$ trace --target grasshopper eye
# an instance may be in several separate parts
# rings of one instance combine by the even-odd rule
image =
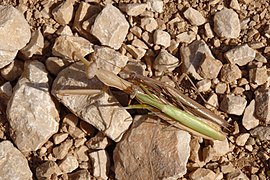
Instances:
[[[87,65],[86,74],[86,75],[88,79],[92,79],[96,74],[97,70],[97,65],[93,60],[93,63],[92,61],[88,67]]]

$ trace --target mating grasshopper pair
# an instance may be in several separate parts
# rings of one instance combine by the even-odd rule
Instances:
[[[218,140],[225,140],[226,136],[220,131],[220,127],[227,127],[227,122],[216,115],[212,112],[188,97],[186,96],[176,89],[168,85],[153,79],[145,77],[140,75],[134,74],[133,78],[129,81],[123,79],[119,77],[113,73],[95,66],[95,62],[89,62],[83,57],[77,55],[82,62],[86,65],[87,69],[87,74],[89,78],[95,76],[107,86],[116,88],[126,93],[134,96],[143,106],[139,106],[133,105],[132,108],[145,108],[153,112],[159,116],[163,119],[174,125],[190,132],[193,134],[203,137],[207,139]],[[186,112],[177,108],[176,104],[185,106],[188,112]],[[195,115],[201,116],[203,118],[199,118]],[[178,122],[176,125],[175,121]],[[195,113],[196,115],[191,114]]]

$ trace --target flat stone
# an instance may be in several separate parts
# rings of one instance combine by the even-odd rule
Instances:
[[[65,141],[60,144],[60,145],[53,148],[52,152],[53,156],[57,159],[61,159],[60,160],[64,158],[65,158],[68,153],[70,148],[71,148],[73,144],[73,140],[69,139],[66,139]]]
[[[255,84],[257,85],[261,85],[267,82],[268,77],[267,70],[266,66],[262,66],[264,67],[259,67],[250,69],[249,72],[249,78],[250,82]]]
[[[238,66],[234,64],[224,64],[221,69],[220,73],[220,77],[221,81],[228,83],[232,83],[241,78],[242,77],[242,73]]]
[[[238,15],[234,10],[226,8],[224,8],[218,12],[214,15],[214,30],[219,37],[230,38],[237,38],[240,34],[241,29],[240,26],[240,21]]]
[[[75,114],[83,120],[91,124],[99,130],[105,133],[109,137],[116,142],[120,140],[123,134],[128,128],[131,123],[132,123],[132,119],[130,115],[126,110],[121,108],[121,106],[114,97],[101,90],[104,85],[95,77],[91,79],[87,79],[85,74],[84,65],[80,63],[74,63],[59,73],[53,84],[52,90],[52,94]],[[56,92],[61,89],[87,89],[91,95],[76,95],[72,94],[68,95],[61,95]],[[94,91],[92,95],[90,91]],[[101,93],[97,94],[97,91]]]
[[[266,124],[269,124],[270,122],[270,90],[264,89],[257,89],[259,90],[255,91],[255,113],[256,117],[262,121]]]
[[[236,141],[235,141],[238,146],[244,146],[245,145],[247,141],[250,136],[250,134],[248,133],[242,133],[244,134],[240,134],[236,139]]]
[[[134,39],[131,44],[132,45],[138,48],[146,49],[147,51],[148,47],[142,40],[138,39]]]
[[[154,69],[160,72],[172,72],[175,68],[179,66],[179,62],[178,58],[177,58],[166,51],[167,50],[162,49],[156,58],[153,64]]]
[[[59,167],[62,171],[64,173],[68,173],[72,172],[79,167],[79,164],[75,156],[71,155],[67,155],[65,159],[64,159],[59,163]]]
[[[189,44],[193,42],[196,38],[196,33],[192,31],[187,31],[189,32],[183,32],[177,35],[176,38],[176,42],[181,43],[185,43]]]
[[[259,118],[258,120],[255,116],[255,100],[252,100],[248,106],[246,107],[243,117],[242,121],[242,125],[248,130],[252,129],[258,126],[259,124]]]
[[[238,179],[245,180],[249,180],[249,179],[241,170],[237,169],[236,170],[232,172],[227,174],[227,179],[234,180],[240,180]]]
[[[61,175],[62,173],[62,172],[57,164],[53,161],[46,161],[41,164],[37,166],[36,171],[36,175],[38,179],[46,178],[51,179],[52,177],[52,175]]]
[[[254,129],[250,131],[251,136],[258,138],[261,141],[269,141],[270,139],[270,126],[262,127],[264,126],[261,126],[257,127]]]
[[[75,1],[71,0],[66,0],[68,1],[65,1],[61,3],[56,7],[52,10],[52,14],[54,18],[59,24],[64,25],[68,24],[72,19],[73,15],[73,2]]]
[[[138,47],[140,48],[135,47],[132,45],[126,45],[125,47],[128,52],[133,56],[131,57],[135,57],[134,58],[139,60],[143,58],[146,52],[146,50],[142,48]]]
[[[181,58],[183,61],[181,68],[182,67],[183,72],[192,75],[196,80],[200,80],[203,79],[197,72],[198,69],[200,65],[201,65],[204,58],[204,53],[205,55],[206,56],[215,59],[212,54],[211,51],[207,45],[203,40],[196,40],[187,46],[181,46],[180,51]]]
[[[68,136],[68,133],[58,133],[53,136],[54,144],[59,144],[65,140]]]
[[[154,43],[157,45],[160,45],[166,48],[170,46],[171,38],[170,34],[168,32],[160,30],[156,30],[153,35],[154,39]]]
[[[209,169],[202,168],[198,168],[198,169],[194,171],[191,173],[190,173],[189,177],[191,180],[206,179],[212,180],[210,179],[215,179],[216,174],[211,170]]]
[[[104,150],[99,150],[101,151],[97,151],[89,153],[89,156],[92,162],[93,168],[93,176],[97,178],[108,179],[109,170],[110,166],[110,162],[108,153]]]
[[[15,60],[10,63],[10,64],[5,67],[1,69],[1,76],[7,80],[9,81],[13,81],[17,79],[21,76],[22,72],[23,72],[24,64],[23,62],[16,59]]]
[[[87,161],[89,160],[88,155],[88,151],[90,150],[87,146],[83,145],[75,149],[75,154],[77,159],[79,163],[83,161]]]
[[[227,84],[223,82],[219,82],[216,86],[215,88],[215,92],[218,94],[222,94],[226,93],[226,92],[228,89],[228,85]]]
[[[11,63],[17,54],[18,50],[22,49],[29,41],[31,36],[30,27],[23,14],[18,10],[10,5],[0,5],[0,68],[2,68],[7,65]]]
[[[12,137],[14,142],[17,146],[22,152],[35,151],[41,147],[50,137],[58,131],[59,121],[60,120],[58,112],[55,103],[52,99],[49,92],[49,81],[48,74],[43,64],[37,61],[31,61],[26,65],[22,76],[14,88],[13,92],[14,91],[7,108],[7,115],[12,131]]]
[[[197,72],[198,72],[200,76],[206,79],[212,79],[217,78],[218,75],[222,67],[222,63],[218,60],[208,56],[204,56],[204,57],[200,66]]]
[[[123,179],[156,179],[163,178],[176,179],[181,177],[187,172],[186,165],[190,152],[189,143],[191,138],[190,134],[175,127],[166,125],[161,122],[157,124],[157,120],[147,116],[138,116],[130,129],[125,135],[122,141],[117,144],[113,154],[116,178],[120,180]],[[163,131],[165,127],[167,130]],[[150,138],[144,138],[146,137],[152,137]]]
[[[142,29],[143,29],[149,32],[153,32],[154,30],[158,28],[158,24],[156,20],[154,18],[150,17],[146,17],[141,19],[141,24],[140,24]]]
[[[203,149],[203,153],[202,157],[204,162],[206,163],[212,161],[210,160],[215,161],[219,160],[221,156],[223,156],[229,152],[230,152],[230,149],[229,144],[227,139],[226,139],[223,141],[215,140],[210,142],[210,145],[204,148]]]
[[[127,15],[132,16],[138,16],[145,12],[146,10],[147,7],[148,9],[148,4],[144,3],[135,3],[131,4],[124,4],[120,5],[119,9],[120,8],[123,11],[127,13]]]
[[[99,40],[102,45],[105,45],[110,47],[114,49],[119,49],[121,46],[128,32],[129,26],[129,24],[125,18],[125,17],[117,8],[110,4],[109,4],[104,7],[104,8],[96,18],[94,23],[91,29],[91,33]]]
[[[44,47],[44,38],[39,28],[38,30],[36,30],[31,34],[31,38],[29,43],[23,48],[19,51],[26,57],[29,58],[33,56],[34,54],[38,55],[42,55],[42,51]]]
[[[99,150],[104,149],[109,145],[111,144],[110,140],[105,136],[104,135],[103,133],[99,132],[98,131],[97,135],[86,142],[86,146],[90,148],[91,149]]]
[[[238,116],[242,115],[246,107],[247,102],[245,98],[246,97],[231,95],[226,95],[223,99],[220,105],[221,110],[229,114],[238,115]]]
[[[199,26],[204,24],[206,21],[206,20],[200,12],[195,9],[191,7],[190,7],[183,13],[185,18],[188,19],[189,22],[193,25]]]
[[[245,45],[241,45],[234,48],[230,50],[225,53],[225,57],[230,63],[240,65],[238,66],[243,66],[247,64],[253,60],[255,60],[254,59],[256,55],[256,51],[251,48],[246,44]]]
[[[52,49],[52,54],[56,56],[58,56],[62,58],[67,59],[79,60],[77,56],[76,58],[76,53],[81,56],[83,57],[93,52],[92,44],[87,40],[85,38],[73,36],[58,36],[60,37],[56,38],[54,45]]]
[[[16,148],[13,145],[10,141],[5,140],[0,143],[0,153],[1,151],[0,158],[1,160],[0,165],[1,169],[0,170],[0,179],[21,179],[30,180],[34,177],[32,177],[32,173],[28,165],[28,161],[27,160],[21,152]]]
[[[226,162],[222,164],[221,167],[221,172],[225,174],[232,172],[236,169],[235,168],[231,162]]]
[[[151,9],[153,11],[158,13],[162,13],[163,11],[164,2],[161,0],[147,0],[148,3],[150,3]]]

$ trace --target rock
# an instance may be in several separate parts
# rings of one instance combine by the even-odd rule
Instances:
[[[225,174],[229,173],[234,171],[235,169],[232,163],[230,162],[226,162],[222,164],[221,167],[221,172]]]
[[[236,144],[239,146],[244,146],[245,145],[247,141],[250,136],[250,134],[248,133],[242,133],[244,134],[240,134],[236,139]]]
[[[214,15],[214,30],[218,36],[226,38],[237,38],[240,34],[241,29],[240,26],[240,22],[239,18],[237,14],[234,10],[225,8],[224,8],[218,12]]]
[[[48,74],[43,64],[37,61],[31,61],[26,64],[23,74],[14,88],[13,92],[14,91],[7,108],[7,115],[12,131],[12,137],[15,143],[19,149],[23,152],[35,151],[41,147],[50,137],[58,131],[59,122],[60,118],[55,104],[50,95],[49,90],[49,81]]]
[[[246,97],[231,95],[226,95],[223,99],[220,106],[221,110],[229,114],[238,115],[238,116],[242,115],[245,109],[247,102],[245,98]]]
[[[147,0],[147,2],[149,2],[151,6],[151,10],[158,13],[162,13],[163,11],[163,6],[164,4],[162,0]]]
[[[141,21],[141,28],[151,33],[153,31],[158,28],[158,26],[157,22],[154,18],[150,17],[144,17],[146,18],[142,18]]]
[[[227,179],[234,180],[240,180],[238,179],[245,180],[249,180],[249,178],[242,172],[240,171],[242,170],[237,169],[236,170],[232,172],[227,174]]]
[[[242,121],[242,125],[248,130],[252,129],[258,126],[259,125],[259,121],[255,116],[255,100],[252,100],[248,106],[246,107],[243,117]]]
[[[90,149],[100,150],[104,149],[109,145],[112,143],[110,141],[106,136],[105,137],[103,133],[99,132],[98,131],[97,135],[86,142],[86,146]]]
[[[87,40],[85,38],[73,36],[58,36],[60,37],[56,38],[54,45],[52,49],[52,54],[56,56],[58,56],[62,58],[67,59],[79,60],[79,58],[75,56],[77,54],[83,57],[93,52],[92,44]]]
[[[262,120],[265,124],[269,124],[270,122],[270,90],[259,89],[255,91],[255,114],[258,119]]]
[[[9,100],[11,97],[13,92],[12,88],[12,84],[11,86],[10,82],[8,82],[4,83],[4,84],[0,86],[0,98],[1,104],[6,106],[7,105]]]
[[[234,48],[230,50],[225,53],[225,57],[230,63],[240,65],[238,66],[243,66],[247,64],[253,60],[255,60],[254,59],[256,55],[256,51],[251,48],[246,44],[245,45],[241,45]]]
[[[69,23],[72,19],[73,15],[73,2],[75,1],[71,0],[66,0],[68,1],[65,1],[61,3],[56,7],[52,10],[52,14],[54,18],[60,25],[64,25],[69,24]]]
[[[68,137],[68,133],[58,133],[53,136],[54,144],[56,144],[56,145],[61,143],[62,142]]]
[[[142,48],[137,48],[132,45],[126,45],[125,47],[126,49],[134,58],[139,60],[143,58],[146,52],[146,50]]]
[[[194,171],[191,174],[190,172],[189,178],[192,180],[207,179],[212,180],[210,179],[215,179],[216,174],[211,170],[209,169],[202,168],[198,168],[198,169]]]
[[[238,0],[231,0],[230,5],[231,8],[239,11],[240,10],[240,6],[238,2]]]
[[[206,21],[206,20],[200,12],[195,9],[194,9],[191,7],[190,7],[183,13],[185,18],[188,19],[189,22],[193,25],[199,26],[204,24]]]
[[[52,90],[52,94],[75,114],[83,120],[91,124],[104,133],[116,142],[120,140],[123,134],[128,128],[132,121],[130,114],[124,109],[120,105],[114,97],[101,90],[104,85],[95,77],[91,79],[87,79],[84,69],[84,65],[80,63],[74,63],[59,73],[53,84]],[[85,89],[89,90],[90,95],[61,95],[56,92],[61,89]]]
[[[267,70],[266,66],[262,66],[264,67],[259,67],[250,69],[249,72],[249,78],[250,82],[255,84],[257,85],[261,85],[267,82],[268,74],[267,75]]]
[[[5,140],[5,141],[0,142],[0,160],[1,158],[0,167],[1,167],[0,172],[0,179],[21,179],[30,180],[34,177],[32,177],[32,173],[28,165],[27,159],[24,156],[18,149],[14,147],[12,143],[9,141]]]
[[[207,101],[207,103],[205,103],[206,108],[210,109],[214,109],[219,107],[219,103],[217,94],[214,93],[210,95]]]
[[[140,48],[148,50],[148,47],[142,40],[138,39],[134,39],[131,44],[132,45],[138,48]]]
[[[76,180],[88,180],[92,178],[92,176],[91,176],[89,171],[85,169],[81,170],[79,170],[73,173],[69,173],[68,176],[69,179]]]
[[[142,29],[141,28],[137,26],[134,26],[130,28],[130,32],[132,33],[139,38],[141,38],[142,33]]]
[[[260,127],[257,127],[254,129],[250,131],[251,136],[258,138],[261,141],[269,141],[270,139],[270,126],[264,127],[262,126],[258,126]]]
[[[119,49],[124,41],[129,29],[129,24],[125,18],[125,17],[117,8],[110,4],[109,4],[104,7],[104,8],[98,15],[96,18],[94,23],[91,29],[91,33],[99,40],[102,45],[105,45],[110,47],[114,49]]]
[[[166,48],[170,46],[171,38],[169,33],[165,31],[160,30],[156,30],[153,35],[154,39],[154,43],[157,45],[160,45],[165,47]]]
[[[23,62],[16,59],[13,61],[8,65],[2,69],[1,70],[1,76],[7,80],[9,81],[13,81],[20,77],[23,71],[24,62],[23,64]]]
[[[189,144],[191,136],[186,132],[172,126],[168,126],[159,121],[158,126],[156,120],[146,116],[138,116],[133,124],[131,129],[126,133],[122,141],[117,144],[113,155],[115,166],[115,170],[116,178],[120,180],[123,179],[157,179],[162,178],[166,179],[169,178],[176,179],[181,177],[187,172],[186,165],[190,152]],[[167,130],[163,131],[165,127]],[[144,138],[149,137],[151,138]]]
[[[108,179],[109,170],[110,166],[109,156],[105,150],[99,150],[101,151],[97,151],[89,153],[89,156],[92,162],[93,168],[93,176],[97,178]]]
[[[175,57],[169,53],[165,50],[162,49],[156,58],[153,65],[154,69],[160,72],[164,72],[164,73],[168,72],[172,72],[175,68],[179,66],[179,62],[178,58]]]
[[[196,84],[198,91],[199,92],[206,92],[210,90],[211,88],[211,81],[208,79],[205,79],[198,81]]]
[[[76,169],[78,168],[79,164],[75,156],[71,155],[67,155],[66,158],[59,163],[59,167],[62,171],[64,173],[68,173],[72,172]]]
[[[62,36],[73,36],[74,35],[71,29],[68,25],[64,25],[66,26],[61,26],[56,32],[57,35]]]
[[[63,68],[65,66],[69,63],[68,61],[61,58],[55,57],[50,57],[45,61],[46,67],[50,73],[54,74],[52,75],[57,75]]]
[[[88,161],[89,160],[88,155],[88,151],[90,150],[87,146],[83,145],[81,145],[81,146],[75,149],[75,154],[77,159],[79,163],[84,161]]]
[[[198,72],[200,76],[206,79],[212,79],[217,78],[217,77],[219,73],[221,68],[222,68],[222,63],[218,60],[208,56],[204,56],[204,57],[199,68],[197,72]]]
[[[230,149],[229,144],[227,139],[226,139],[223,141],[215,140],[210,142],[210,145],[204,148],[203,149],[203,157],[202,157],[204,162],[206,163],[211,161],[212,160],[214,161],[220,159],[221,156],[223,156],[229,152],[230,152]]]
[[[202,78],[197,72],[198,69],[200,65],[201,65],[204,58],[204,55],[213,59],[215,59],[214,58],[209,48],[206,43],[202,40],[195,40],[197,41],[193,41],[192,43],[185,47],[186,46],[181,46],[180,51],[181,58],[183,61],[182,66],[181,66],[184,73],[190,74],[197,80],[201,80]]]
[[[215,92],[218,94],[225,94],[227,92],[228,88],[227,84],[223,82],[219,82],[216,86],[215,88]]]
[[[119,8],[123,11],[127,13],[127,15],[132,16],[138,16],[145,12],[146,10],[147,7],[148,9],[148,5],[145,3],[135,3],[131,4],[121,4]]]
[[[214,34],[211,27],[209,23],[206,23],[204,26],[206,36],[208,37],[206,38],[213,38],[214,36]]]
[[[15,8],[10,5],[0,5],[0,68],[2,68],[7,65],[11,63],[17,54],[18,50],[22,49],[29,41],[31,36],[30,27],[27,22],[22,13]]]
[[[46,161],[41,164],[37,166],[36,171],[36,175],[38,179],[41,179],[46,178],[51,179],[53,175],[57,175],[57,176],[62,174],[62,172],[57,164],[53,161]]]
[[[242,73],[238,66],[234,64],[224,64],[221,69],[220,73],[220,77],[221,81],[228,83],[232,83],[241,78],[242,77]]]
[[[42,51],[44,47],[44,38],[41,32],[40,33],[40,29],[36,30],[31,34],[31,39],[29,43],[23,48],[19,51],[26,57],[29,58],[33,56],[34,54],[38,55],[42,55]]]
[[[53,148],[52,152],[54,157],[57,159],[61,159],[60,160],[64,158],[65,158],[68,153],[70,148],[71,148],[73,144],[73,140],[71,139],[67,139],[58,146]]]
[[[192,31],[187,31],[189,32],[184,32],[177,35],[176,38],[176,42],[181,43],[185,43],[189,44],[193,42],[196,38],[196,33],[195,33]]]

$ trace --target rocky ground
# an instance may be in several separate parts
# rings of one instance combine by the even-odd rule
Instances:
[[[0,5],[0,158],[0,179],[171,179],[240,179],[265,180],[270,176],[270,126],[270,77],[269,65],[270,53],[270,11],[269,0],[203,0],[199,1],[153,0],[89,0],[81,1],[75,0],[59,1],[1,0]],[[224,130],[228,138],[223,141],[214,141],[191,135],[187,132],[174,127],[153,115],[146,115],[146,112],[122,108],[129,100],[129,96],[113,88],[109,89],[96,77],[88,79],[85,72],[85,65],[77,61],[80,55],[95,61],[97,66],[119,75],[124,79],[128,76],[123,70],[131,70],[139,74],[157,79],[173,86],[180,86],[184,93],[204,105],[229,122],[229,128]],[[88,89],[88,95],[58,93],[69,89]],[[94,69],[89,69],[88,75],[95,75]],[[189,76],[180,81],[183,73]]]

